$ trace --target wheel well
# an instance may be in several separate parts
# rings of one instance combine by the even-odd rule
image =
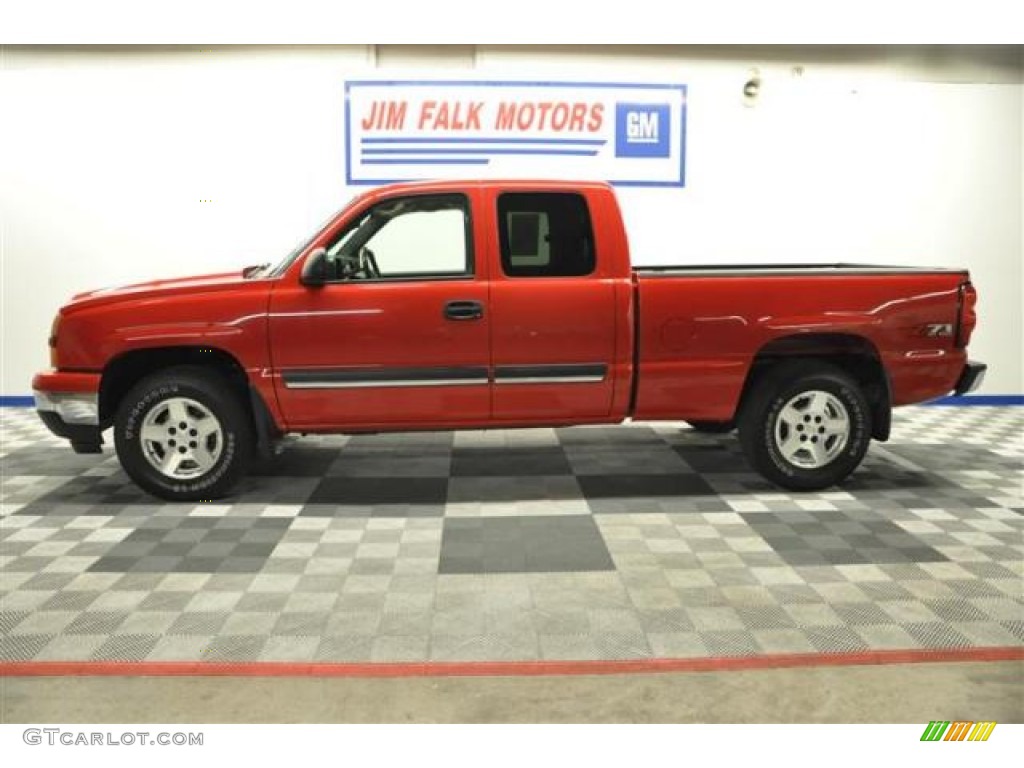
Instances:
[[[241,401],[251,413],[248,379],[243,368],[233,356],[219,349],[207,347],[163,347],[130,351],[112,359],[104,369],[100,387],[99,400],[100,421],[104,428],[112,423],[120,402],[130,389],[143,378],[160,370],[180,365],[196,365],[219,373],[228,385],[236,391]]]
[[[879,440],[888,440],[891,417],[891,397],[889,379],[877,349],[868,339],[852,334],[810,333],[782,337],[772,340],[758,351],[748,372],[740,400],[740,410],[749,393],[769,370],[780,362],[796,359],[811,359],[836,366],[852,377],[860,386],[872,409],[872,436]]]

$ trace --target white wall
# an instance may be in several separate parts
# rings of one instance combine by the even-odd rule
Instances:
[[[27,394],[32,372],[46,365],[45,337],[55,309],[74,291],[137,280],[226,269],[277,259],[354,193],[344,186],[342,81],[381,70],[415,76],[477,71],[488,76],[633,80],[689,83],[687,187],[681,190],[626,189],[621,194],[637,264],[790,261],[848,261],[969,266],[981,296],[980,323],[971,354],[991,364],[985,392],[1022,393],[1021,330],[1024,108],[1019,51],[946,49],[632,48],[461,47],[420,49],[388,47],[184,49],[0,49],[0,250],[3,309],[1,395]],[[753,107],[743,103],[740,88],[754,66],[762,73],[762,95]]]

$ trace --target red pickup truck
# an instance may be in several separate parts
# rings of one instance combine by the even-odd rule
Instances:
[[[965,271],[853,265],[632,267],[624,224],[612,189],[606,184],[516,181],[403,183],[363,193],[276,266],[79,294],[58,312],[49,341],[52,369],[33,378],[37,410],[49,428],[79,452],[100,452],[103,430],[113,426],[116,451],[125,470],[141,487],[160,497],[181,501],[222,496],[242,477],[253,458],[271,456],[284,433],[339,433],[616,423],[625,420],[684,420],[700,431],[727,432],[735,427],[751,465],[776,484],[794,490],[821,489],[843,480],[862,460],[871,438],[887,440],[892,407],[975,389],[986,367],[967,360],[966,348],[975,324],[976,294]]]

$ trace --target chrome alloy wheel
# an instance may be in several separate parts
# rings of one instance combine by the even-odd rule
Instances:
[[[142,422],[140,436],[143,455],[151,466],[165,476],[174,479],[187,479],[199,477],[205,474],[215,465],[223,450],[224,436],[220,422],[207,407],[192,399],[176,397],[161,401],[149,410]]]
[[[849,413],[841,401],[831,393],[819,390],[812,390],[799,393],[788,401],[779,412],[774,425],[774,438],[777,449],[786,460],[795,466],[806,469],[817,469],[828,465],[840,455],[848,441],[851,427]]]

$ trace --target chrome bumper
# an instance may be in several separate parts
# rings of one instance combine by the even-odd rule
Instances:
[[[34,395],[36,410],[40,412],[51,412],[57,414],[66,425],[84,425],[99,426],[98,397],[97,393],[75,393],[71,392],[63,393],[44,392],[35,390]]]

